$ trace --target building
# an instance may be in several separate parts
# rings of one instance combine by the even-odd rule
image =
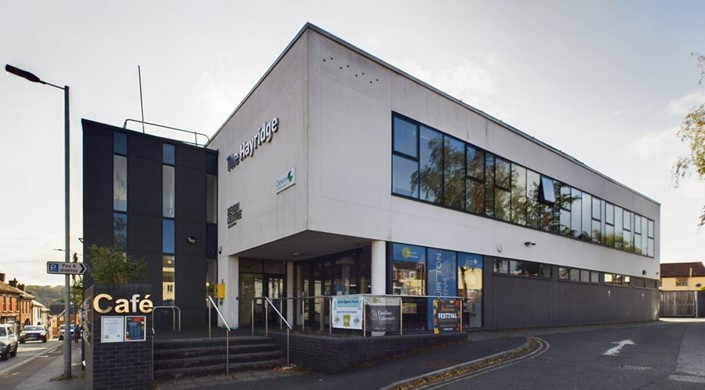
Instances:
[[[155,301],[188,308],[193,316],[205,308],[206,285],[223,284],[226,292],[218,304],[230,327],[247,327],[262,309],[255,297],[287,298],[282,308],[288,320],[298,326],[329,326],[329,307],[320,299],[302,298],[353,294],[404,295],[404,328],[427,330],[428,296],[463,297],[465,326],[476,328],[507,328],[657,320],[658,292],[660,204],[615,181],[558,150],[458,100],[313,25],[307,23],[203,149],[84,120],[84,235],[87,243],[122,246],[130,255],[148,258]]]
[[[695,291],[705,287],[705,265],[701,262],[685,262],[683,263],[664,263],[660,265],[660,289],[664,291]]]
[[[5,281],[6,273],[0,273],[0,323],[13,323],[19,328],[25,325],[32,324],[32,303],[35,297],[29,293],[24,291],[25,286],[14,279],[6,283]]]
[[[660,281],[661,296],[660,307],[660,316],[665,317],[705,317],[705,267],[702,262],[686,262],[684,263],[667,263],[661,264]]]

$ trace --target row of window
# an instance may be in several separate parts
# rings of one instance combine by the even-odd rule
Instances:
[[[653,257],[655,230],[654,221],[608,202],[503,158],[400,115],[393,114],[392,194],[411,198],[528,227],[555,233],[568,237],[592,242],[618,249]]]
[[[522,276],[551,279],[552,277],[552,266],[548,264],[517,260],[495,259],[493,263],[493,272],[496,274],[502,274],[516,276]],[[559,280],[584,283],[600,284],[600,272],[570,267],[558,267],[558,274]],[[640,278],[617,274],[604,273],[604,283],[608,285],[620,285],[640,287],[657,288],[657,281],[652,279]]]

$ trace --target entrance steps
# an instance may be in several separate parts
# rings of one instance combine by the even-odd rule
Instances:
[[[226,374],[226,337],[221,337],[213,338],[198,338],[158,340],[154,340],[154,380],[157,381],[178,379],[182,378]],[[262,336],[231,336],[229,342],[229,368],[231,373],[236,372],[270,369],[283,364],[283,355],[271,338]]]

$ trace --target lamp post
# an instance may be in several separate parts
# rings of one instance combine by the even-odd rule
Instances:
[[[70,263],[70,169],[70,145],[69,132],[70,128],[69,109],[69,86],[60,86],[46,82],[42,80],[34,74],[6,64],[5,70],[10,73],[23,78],[29,81],[50,86],[64,91],[64,110],[65,144],[64,143],[65,182],[65,262]],[[64,378],[68,379],[72,377],[71,370],[71,337],[69,336],[70,312],[70,281],[68,273],[65,277],[65,288],[66,292],[65,307],[65,318],[64,322],[65,326],[64,345]]]

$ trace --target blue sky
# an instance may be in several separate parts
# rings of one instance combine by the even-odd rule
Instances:
[[[82,236],[81,193],[81,117],[119,126],[128,118],[140,118],[137,66],[141,64],[146,121],[213,134],[305,23],[312,23],[468,103],[573,156],[606,175],[662,203],[661,262],[705,260],[705,232],[698,232],[697,217],[705,201],[705,183],[690,179],[674,190],[670,180],[670,168],[677,155],[687,150],[674,136],[686,110],[705,99],[705,89],[697,84],[699,75],[691,52],[705,52],[705,1],[453,1],[435,2],[403,1],[339,3],[322,1],[203,1],[5,1],[0,18],[0,62],[28,70],[50,82],[71,87],[72,247],[82,253],[77,238]],[[0,72],[0,184],[0,271],[27,284],[62,284],[63,278],[45,274],[46,260],[62,260],[63,234],[63,92]]]

